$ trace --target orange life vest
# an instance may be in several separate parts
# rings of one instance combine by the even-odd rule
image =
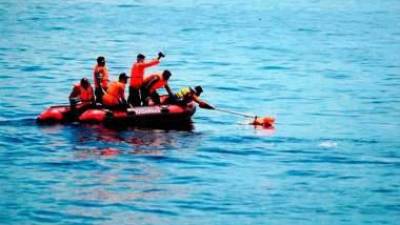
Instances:
[[[75,83],[74,88],[79,90],[79,97],[82,102],[88,102],[92,101],[94,97],[93,93],[93,89],[90,85],[87,89],[84,89],[80,84],[76,84]]]
[[[98,80],[100,80],[101,84],[101,85],[105,90],[107,87],[109,76],[107,68],[102,66],[96,65],[94,68],[93,73],[94,79],[94,83],[96,88],[99,87]],[[96,78],[96,73],[97,73],[101,76],[98,78]]]
[[[120,103],[120,99],[124,99],[125,84],[120,82],[115,81],[117,82],[112,82],[108,87],[106,93],[103,97],[103,104],[104,104],[108,106],[112,106],[116,105]]]
[[[167,81],[163,79],[162,73],[160,72],[161,73],[157,73],[149,75],[144,78],[143,85],[145,85],[149,82],[155,78],[158,78],[158,81],[153,84],[148,90],[148,94],[152,94],[154,92],[158,89],[164,87],[167,83]]]
[[[144,70],[148,67],[150,67],[159,64],[159,60],[155,59],[152,60],[148,62],[142,62],[133,64],[132,68],[131,69],[131,75],[130,86],[135,88],[139,88],[142,84],[143,82]]]

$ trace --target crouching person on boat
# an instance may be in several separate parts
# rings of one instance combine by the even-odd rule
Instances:
[[[69,97],[69,100],[71,105],[75,105],[80,102],[90,104],[94,103],[94,98],[93,89],[90,84],[89,80],[86,78],[82,78],[80,82],[80,83],[74,85]]]
[[[168,81],[172,74],[169,70],[165,70],[162,72],[156,73],[149,75],[145,77],[142,85],[143,95],[145,99],[144,104],[144,105],[148,105],[148,101],[151,99],[154,104],[160,104],[160,97],[158,93],[157,94],[157,90],[161,88],[165,88],[169,96],[173,96],[173,94],[169,86],[168,85]]]
[[[127,107],[127,103],[125,99],[125,86],[129,77],[124,73],[119,74],[119,80],[111,83],[108,87],[106,92],[103,97],[103,105],[108,108],[113,109],[126,109]]]
[[[192,101],[198,103],[200,108],[214,109],[214,107],[204,101],[200,99],[200,96],[203,91],[202,87],[200,86],[193,87],[195,88],[187,87],[181,88],[177,93],[167,99],[166,103],[173,104],[178,104],[185,105]]]
[[[74,85],[72,90],[69,96],[70,105],[71,107],[71,111],[76,115],[82,112],[91,107],[95,104],[95,101],[93,89],[88,79],[86,78],[82,78],[80,82],[80,83]],[[77,104],[80,103],[79,105]]]

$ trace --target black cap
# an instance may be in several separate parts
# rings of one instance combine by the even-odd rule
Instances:
[[[89,80],[85,77],[81,79],[80,83],[82,84],[87,83],[85,84],[89,84]]]
[[[104,63],[103,64],[106,62],[105,61],[105,57],[101,56],[100,55],[97,59],[97,63],[100,64]]]
[[[145,55],[144,55],[140,53],[140,54],[137,55],[137,59],[145,59]]]
[[[203,90],[201,86],[197,86],[193,89],[195,89],[196,95],[200,96],[199,95],[203,92]]]
[[[80,80],[80,85],[85,88],[89,86],[90,84],[89,80],[85,77]]]
[[[120,73],[119,76],[119,80],[126,79],[130,78],[125,74],[127,73],[122,72],[124,73]]]

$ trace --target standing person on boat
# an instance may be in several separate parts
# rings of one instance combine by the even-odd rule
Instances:
[[[125,73],[121,73],[119,76],[119,80],[111,83],[103,97],[103,103],[105,107],[113,109],[117,108],[120,109],[124,109],[127,107],[127,103],[125,99],[125,86],[129,77]]]
[[[173,96],[173,94],[169,86],[168,85],[168,81],[172,74],[169,70],[165,70],[162,72],[160,72],[149,75],[144,78],[142,86],[144,105],[148,105],[147,100],[149,100],[145,98],[150,98],[153,102],[155,104],[160,104],[160,97],[158,93],[157,94],[157,89],[164,88],[167,92],[169,96]]]
[[[185,105],[192,101],[198,103],[200,108],[214,109],[214,107],[199,98],[203,90],[201,86],[197,86],[193,88],[192,88],[188,86],[188,87],[181,88],[181,89],[166,101],[166,103],[174,104],[178,104]]]
[[[79,113],[84,111],[94,105],[95,101],[94,95],[93,93],[93,89],[88,79],[86,78],[82,78],[80,82],[80,83],[74,85],[72,90],[69,96],[71,111],[74,115],[78,115]],[[79,110],[78,111],[76,105],[80,102],[82,103],[79,108]]]
[[[133,64],[131,70],[131,79],[129,88],[129,92],[128,103],[134,106],[140,106],[142,101],[143,105],[144,103],[144,99],[143,92],[141,88],[143,81],[144,73],[145,69],[149,67],[154,66],[160,63],[160,59],[166,56],[161,52],[159,52],[157,58],[149,61],[145,61],[145,56],[142,54],[138,54],[136,63]]]
[[[109,75],[107,67],[105,65],[105,59],[102,55],[97,58],[97,65],[94,67],[93,72],[95,88],[96,102],[101,103],[102,103],[102,97],[106,91],[109,79]]]

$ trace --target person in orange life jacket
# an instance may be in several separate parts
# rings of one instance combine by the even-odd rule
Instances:
[[[159,52],[157,58],[149,61],[145,61],[145,56],[142,54],[138,54],[136,63],[133,64],[131,70],[131,79],[129,88],[129,92],[128,103],[134,106],[140,106],[142,102],[143,104],[144,102],[144,97],[143,92],[141,88],[143,82],[144,72],[146,68],[159,64],[161,58],[166,56],[161,52]]]
[[[109,75],[107,67],[105,65],[105,59],[102,55],[97,58],[97,65],[94,67],[93,72],[95,88],[96,102],[102,103],[102,96],[103,96],[108,84],[109,79]]]
[[[105,107],[114,109],[117,108],[125,108],[127,107],[127,103],[125,99],[125,93],[124,95],[125,90],[125,86],[129,77],[124,73],[119,74],[119,81],[112,82],[109,86],[106,92],[103,97],[103,103]]]
[[[202,87],[200,86],[193,87],[195,88],[187,87],[181,88],[180,90],[171,97],[167,99],[166,103],[174,104],[178,104],[185,105],[192,101],[198,103],[200,108],[214,109],[215,108],[204,101],[200,99],[200,96],[203,91]]]
[[[79,84],[76,84],[74,85],[69,97],[70,102],[79,102],[92,103],[94,100],[93,89],[90,84],[89,80],[86,78],[82,78]]]
[[[94,105],[95,101],[93,91],[93,89],[88,79],[86,78],[82,78],[79,84],[75,84],[69,96],[70,105],[71,109],[71,112],[76,116],[81,112],[82,112]],[[76,106],[78,102],[84,103],[80,105],[79,109],[78,111]]]
[[[161,72],[149,75],[145,77],[143,82],[142,89],[144,93],[144,98],[145,100],[144,105],[148,105],[148,98],[149,98],[156,104],[160,104],[160,97],[158,93],[157,94],[157,89],[163,88],[164,87],[167,92],[169,96],[173,96],[173,94],[169,86],[168,85],[168,81],[172,74],[169,70],[164,70],[161,74]]]

